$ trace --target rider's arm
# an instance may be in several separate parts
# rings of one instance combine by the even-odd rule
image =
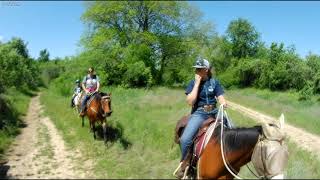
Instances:
[[[194,85],[192,90],[191,93],[188,94],[186,98],[187,103],[191,106],[193,106],[196,101],[198,93],[201,80],[201,77],[196,75],[195,78]]]
[[[96,92],[100,91],[99,90],[100,85],[99,81],[97,81],[97,85]]]
[[[221,95],[217,97],[220,104],[223,105],[224,105],[225,109],[227,107],[227,103],[223,95]]]
[[[95,92],[99,92],[100,85],[99,80],[100,82],[99,77],[100,76],[96,76],[96,79],[97,83]]]
[[[224,105],[225,109],[227,107],[227,103],[224,97],[224,91],[219,81],[217,80],[216,79],[215,93],[218,101],[220,105]]]
[[[82,85],[81,85],[84,91],[87,93],[87,90],[83,82]]]

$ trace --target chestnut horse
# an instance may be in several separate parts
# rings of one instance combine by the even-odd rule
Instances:
[[[103,132],[104,140],[105,144],[107,141],[107,134],[106,130],[107,128],[106,121],[106,117],[110,116],[112,112],[111,107],[111,93],[109,94],[101,92],[97,92],[92,95],[92,97],[88,100],[86,114],[89,120],[90,128],[90,129],[93,133],[93,136],[95,140],[96,138],[96,130],[95,123],[97,122],[101,124],[103,128]],[[84,125],[84,117],[82,117],[82,128]]]
[[[204,123],[197,136],[195,144],[190,150],[187,156],[187,160],[189,163],[183,178],[216,179],[232,179],[235,177],[240,178],[237,175],[242,167],[252,160],[256,170],[259,168],[258,177],[283,178],[283,171],[287,163],[288,157],[288,153],[285,144],[281,145],[285,136],[283,136],[284,118],[283,114],[279,119],[279,123],[275,122],[263,123],[262,125],[258,126],[242,128],[226,128],[221,121],[224,113],[217,114],[218,120],[210,125],[206,124],[213,121],[208,121]],[[183,119],[182,119],[177,123],[176,130],[176,143],[182,133],[179,130]],[[276,143],[280,144],[270,146],[266,144],[262,147],[260,142],[268,143],[269,140],[273,142],[277,139],[282,139]],[[268,152],[269,158],[264,158],[266,154],[261,151]],[[261,164],[269,166],[260,169]],[[181,163],[174,173],[175,176],[177,169],[181,167]],[[202,134],[203,130],[205,130],[206,134]],[[254,158],[252,155],[255,153]],[[198,147],[202,147],[199,150]]]
[[[224,154],[226,162],[228,162],[228,165],[236,175],[239,172],[241,167],[251,161],[251,157],[255,146],[258,141],[259,135],[263,134],[261,126],[254,126],[256,127],[246,128],[224,129],[223,138]],[[207,145],[202,152],[201,156],[198,161],[198,177],[208,179],[206,178],[215,179],[233,179],[234,177],[226,168],[223,159],[221,151],[221,134],[220,136],[221,128],[220,124],[214,131],[212,136]]]

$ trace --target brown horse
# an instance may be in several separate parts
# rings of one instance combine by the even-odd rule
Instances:
[[[259,135],[263,134],[262,133],[261,126],[254,126],[256,127],[247,128],[225,129],[223,136],[224,154],[230,168],[233,170],[234,174],[238,174],[241,167],[251,161],[251,157],[255,146],[258,141]],[[226,168],[222,157],[220,140],[221,140],[220,132],[222,126],[218,126],[215,130],[213,135],[204,149],[198,161],[198,175],[200,178],[225,179],[233,179],[234,177]]]
[[[201,130],[200,130],[193,148],[193,154],[190,150],[189,155],[188,153],[190,166],[186,171],[186,177],[190,177],[204,179],[232,179],[239,173],[240,168],[252,160],[256,170],[259,169],[259,165],[267,163],[268,167],[264,167],[257,172],[260,177],[283,178],[283,170],[286,165],[288,157],[288,153],[286,150],[285,146],[278,145],[266,150],[267,146],[262,147],[263,149],[258,149],[262,146],[256,146],[262,141],[268,141],[268,137],[281,137],[281,142],[283,139],[282,132],[284,121],[282,123],[280,117],[280,125],[262,123],[262,126],[257,126],[246,128],[232,128],[232,129],[224,127],[221,133],[221,120],[218,121],[219,125],[209,127],[215,127],[211,137],[210,135],[207,140],[205,136],[202,132],[205,129],[209,132],[210,131],[206,122]],[[269,159],[263,161],[262,158],[264,154],[256,154],[258,152],[274,150],[276,149]],[[206,145],[202,151],[197,151],[200,144],[208,140]],[[180,136],[179,131],[179,124],[178,122],[176,132],[176,143],[177,141],[177,137]],[[252,156],[254,152],[256,156]]]
[[[98,92],[93,94],[91,98],[88,100],[86,114],[89,120],[90,128],[90,129],[93,133],[93,136],[95,140],[96,138],[96,130],[95,123],[97,122],[101,124],[102,124],[103,129],[104,141],[106,144],[107,140],[107,134],[106,130],[107,128],[106,121],[106,117],[110,116],[112,112],[111,107],[111,93],[109,94],[101,92]],[[82,126],[84,126],[84,117],[82,117]]]

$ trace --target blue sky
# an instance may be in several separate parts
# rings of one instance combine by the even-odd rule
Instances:
[[[261,38],[268,46],[272,42],[284,42],[286,46],[294,45],[298,53],[303,57],[310,51],[320,55],[320,37],[318,34],[320,31],[320,25],[319,21],[320,13],[320,2],[314,1],[305,2],[299,1],[259,1],[192,1],[191,4],[199,7],[203,13],[204,19],[212,21],[215,25],[216,30],[220,35],[224,34],[230,21],[240,17],[248,19],[261,34]],[[29,54],[33,57],[38,57],[39,51],[45,48],[49,50],[51,58],[74,55],[79,52],[79,40],[84,30],[84,26],[80,19],[81,14],[85,11],[84,2],[80,1],[69,2],[65,1],[55,1],[51,2],[45,1],[31,1],[23,2],[15,1],[11,4],[1,1],[0,4],[0,41],[7,41],[13,36],[20,37],[28,43]]]
[[[33,57],[38,57],[40,50],[47,48],[50,54],[50,58],[74,55],[79,51],[79,46],[78,46],[80,38],[84,29],[84,26],[80,18],[85,9],[83,2],[79,1],[72,2],[64,1],[57,2],[53,1],[52,2],[46,1],[41,2],[39,1],[26,1],[22,2],[16,2],[15,6],[4,2],[0,2],[0,40],[10,40],[12,36],[19,37],[28,42],[29,54]]]
[[[283,42],[285,46],[294,45],[298,54],[304,57],[310,51],[319,55],[320,53],[320,25],[319,21],[320,15],[320,2],[312,1],[267,1],[220,1],[215,2],[205,1],[193,1],[192,3],[199,7],[203,13],[204,19],[212,21],[215,24],[216,30],[220,35],[225,33],[229,23],[233,20],[241,17],[249,20],[261,35],[261,40],[265,42],[268,46],[273,42]]]

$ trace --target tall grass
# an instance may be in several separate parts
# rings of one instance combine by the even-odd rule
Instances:
[[[312,133],[320,135],[320,118],[320,102],[318,101],[319,97],[314,96],[312,100],[308,101],[298,101],[298,93],[292,91],[284,92],[273,92],[269,90],[261,90],[250,88],[242,89],[228,90],[226,94],[227,98],[232,101],[254,109],[277,118],[281,113],[285,113],[286,121],[291,124],[304,129]]]
[[[45,114],[50,116],[53,121],[62,134],[69,148],[74,149],[80,149],[83,158],[78,159],[80,165],[90,161],[94,163],[93,169],[86,169],[92,173],[92,177],[103,178],[174,178],[171,174],[179,163],[180,153],[178,145],[173,142],[175,123],[184,115],[190,112],[190,108],[186,105],[183,91],[178,89],[171,89],[160,87],[149,90],[141,89],[127,89],[111,87],[106,90],[112,93],[112,102],[113,114],[107,121],[114,133],[118,134],[118,137],[112,138],[113,144],[108,147],[104,146],[103,141],[94,141],[91,132],[90,134],[87,120],[84,128],[81,127],[81,122],[76,113],[69,106],[69,98],[58,95],[51,87],[42,93],[41,100],[45,107]],[[289,143],[290,155],[290,162],[286,173],[286,177],[291,178],[314,178],[319,177],[320,173],[318,171],[320,164],[307,152],[297,149],[294,144]],[[253,120],[249,119],[238,113],[229,109],[229,114],[237,126],[252,126],[257,124]],[[250,178],[255,178],[245,167],[241,170],[240,175]],[[302,174],[296,173],[302,171],[309,174]],[[312,158],[314,160],[310,166]]]

